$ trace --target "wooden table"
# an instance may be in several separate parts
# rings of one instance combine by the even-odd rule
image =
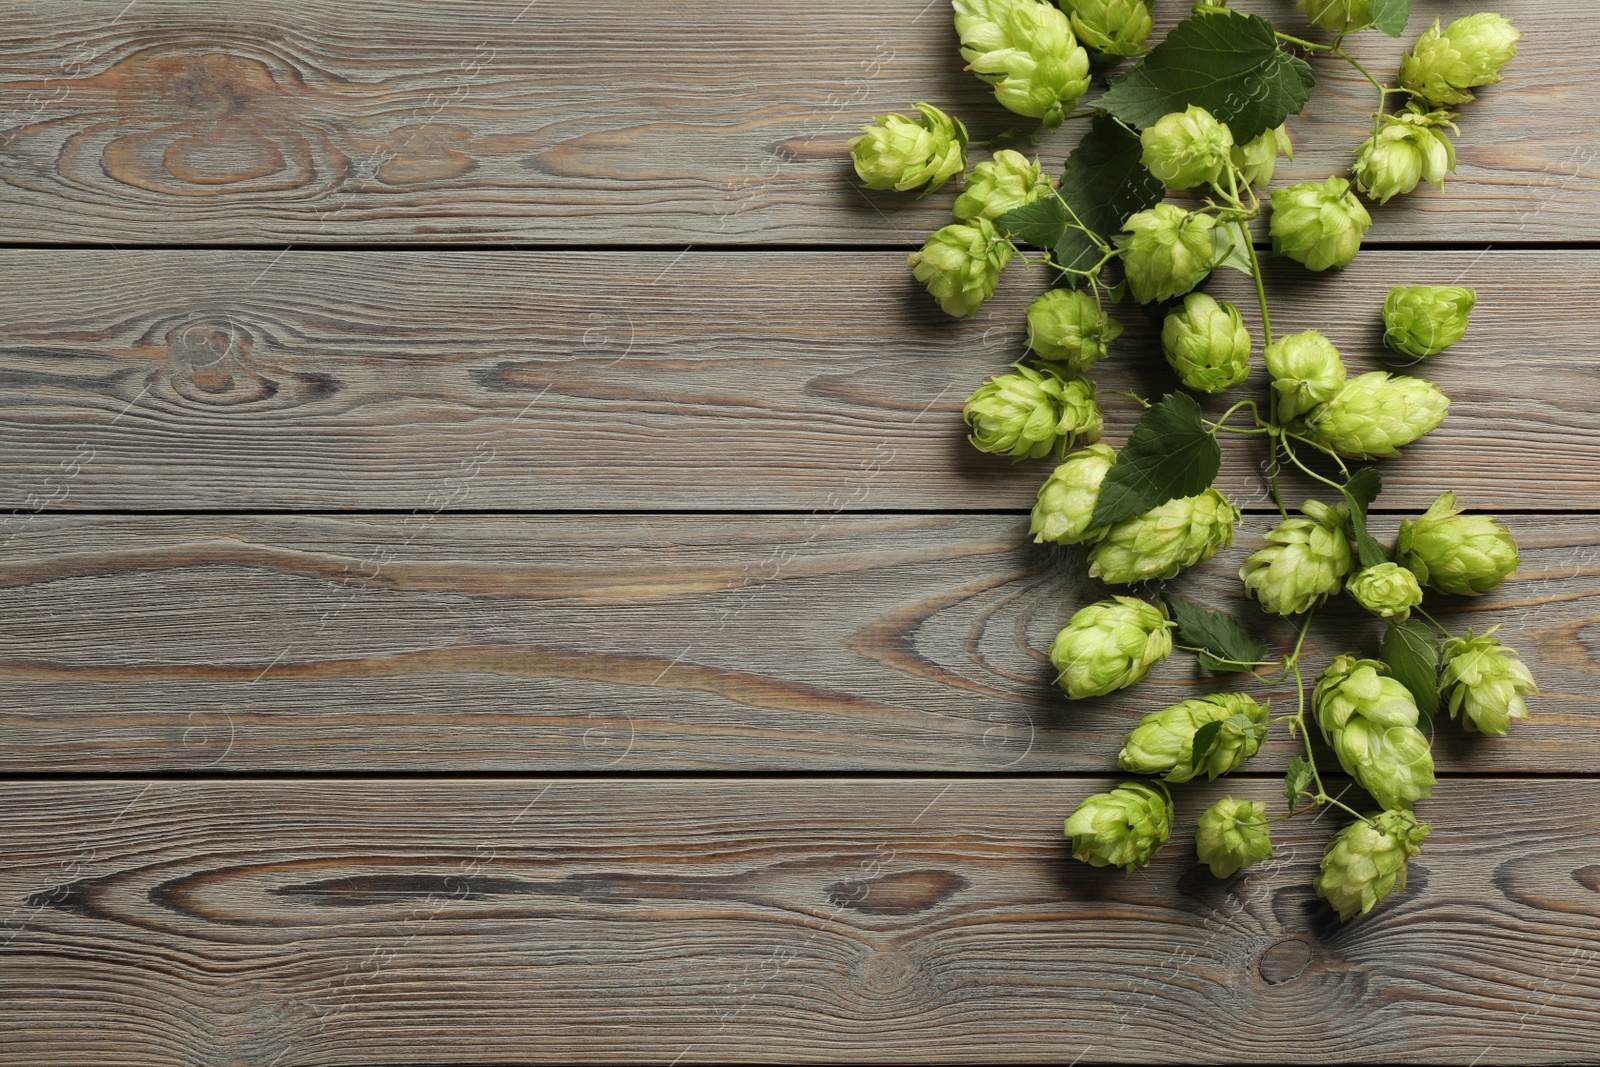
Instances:
[[[1501,0],[1526,35],[1508,82],[1463,110],[1458,177],[1378,211],[1366,252],[1339,278],[1276,270],[1283,328],[1321,327],[1365,370],[1378,349],[1376,308],[1395,282],[1474,284],[1481,295],[1470,338],[1427,366],[1455,403],[1445,427],[1386,468],[1381,534],[1447,487],[1513,524],[1525,555],[1516,579],[1473,606],[1472,625],[1501,624],[1545,687],[1532,721],[1493,741],[1438,724],[1434,832],[1405,892],[1341,928],[1308,887],[1334,819],[1300,818],[1282,830],[1277,858],[1227,883],[1201,871],[1189,842],[1194,816],[1223,786],[1184,789],[1173,845],[1131,878],[1069,861],[1060,819],[1107,778],[1134,717],[1216,684],[1180,655],[1118,699],[1068,705],[1041,652],[1071,611],[1095,594],[1076,555],[1026,543],[1026,511],[1045,466],[994,462],[962,441],[961,398],[1023,352],[1021,310],[1046,280],[1017,270],[976,317],[947,320],[909,279],[902,257],[946,218],[953,190],[918,201],[857,190],[843,144],[867,117],[929,98],[969,118],[979,139],[1011,123],[957,61],[945,6],[921,0],[779,2],[184,0],[9,4],[0,62],[5,285],[0,290],[0,907],[0,1060],[31,1064],[299,1064],[778,1061],[1540,1061],[1600,1059],[1600,616],[1599,171],[1591,11],[1578,0]],[[1294,128],[1299,178],[1345,169],[1371,102],[1358,76],[1318,63],[1324,84]],[[1221,486],[1253,510],[1234,548],[1172,588],[1215,605],[1238,604],[1237,564],[1270,523],[1255,454],[1232,441]],[[1156,395],[1172,383],[1136,314],[1101,389]],[[1313,662],[1374,644],[1374,626],[1338,605],[1312,631]],[[1293,746],[1280,736],[1226,789],[1270,801]],[[1402,44],[1364,33],[1356,49],[1390,71]],[[1463,5],[1419,0],[1411,34]],[[1121,441],[1134,405],[1111,400],[1108,439]],[[1054,168],[1077,133],[1062,130],[1041,148]],[[1287,0],[1239,5],[1292,20]]]

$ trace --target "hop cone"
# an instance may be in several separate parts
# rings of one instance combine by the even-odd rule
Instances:
[[[1096,866],[1119,866],[1130,872],[1147,865],[1169,836],[1173,817],[1172,803],[1165,790],[1138,782],[1124,782],[1107,793],[1095,794],[1085,799],[1065,822],[1065,834],[1073,839],[1073,857]]]
[[[1533,676],[1515,652],[1491,636],[1491,632],[1475,638],[1469,630],[1465,638],[1452,638],[1446,641],[1442,651],[1441,695],[1453,718],[1459,718],[1467,732],[1480,731],[1489,736],[1504,736],[1511,722],[1529,718],[1524,696],[1539,692]]]
[[[1089,551],[1090,575],[1110,584],[1130,584],[1148,580],[1171,578],[1183,570],[1211,558],[1230,544],[1242,513],[1217,491],[1209,488],[1199,495],[1174,499],[1150,511],[1111,525]]]
[[[992,159],[977,164],[952,209],[956,218],[966,220],[980,217],[993,220],[1006,212],[1033,202],[1050,191],[1050,181],[1043,177],[1040,163],[1036,160],[1030,163],[1026,157],[1012,150],[1000,150]]]
[[[1048,655],[1059,673],[1058,682],[1072,700],[1102,696],[1142,680],[1154,665],[1170,656],[1172,648],[1169,620],[1165,608],[1128,597],[1116,596],[1088,605],[1075,613],[1053,643]]]
[[[1445,492],[1416,520],[1402,520],[1397,540],[1396,559],[1428,587],[1445,594],[1476,596],[1494,589],[1515,572],[1520,561],[1517,546],[1510,532],[1493,517],[1461,514],[1453,492]]]
[[[1469,316],[1476,303],[1476,290],[1469,288],[1447,286],[1441,287],[1413,286],[1392,288],[1384,305],[1385,341],[1389,348],[1402,355],[1417,359],[1436,355],[1460,340],[1467,332]]]
[[[1208,111],[1191,104],[1185,111],[1167,114],[1140,134],[1143,165],[1169,189],[1180,190],[1218,181],[1230,161],[1234,143],[1231,131]]]
[[[1116,453],[1106,444],[1093,444],[1068,456],[1040,488],[1031,519],[1030,531],[1036,543],[1049,541],[1064,545],[1080,543],[1098,536],[1101,531],[1090,531],[1089,525],[1105,475],[1115,461]]]
[[[1118,240],[1124,251],[1123,260],[1126,279],[1136,300],[1143,304],[1168,299],[1188,292],[1207,274],[1213,254],[1211,234],[1216,221],[1209,215],[1188,213],[1170,203],[1162,203],[1129,217]]]
[[[1368,459],[1396,456],[1400,447],[1413,442],[1436,428],[1445,417],[1450,402],[1431,382],[1375,370],[1348,380],[1338,394],[1311,414],[1306,421],[1307,436],[1345,458]]]
[[[1213,875],[1218,878],[1228,878],[1242,868],[1270,857],[1273,851],[1265,807],[1256,802],[1225,797],[1209,807],[1199,818],[1196,837],[1197,854],[1201,862],[1208,864]]]
[[[1412,572],[1396,563],[1386,562],[1359,571],[1347,584],[1347,591],[1355,601],[1370,613],[1381,618],[1404,621],[1409,617],[1411,609],[1421,605],[1423,598],[1422,590]]]
[[[1342,921],[1364,914],[1396,887],[1405,890],[1407,861],[1420,853],[1422,843],[1432,828],[1428,824],[1416,822],[1407,811],[1386,810],[1372,813],[1342,829],[1327,847],[1315,885],[1317,891],[1338,913]]]
[[[1269,227],[1275,253],[1287,256],[1316,271],[1349,265],[1359,250],[1362,236],[1371,225],[1371,216],[1353,193],[1346,178],[1331,177],[1322,183],[1310,182],[1288,186],[1274,191],[1271,198],[1273,209]]]
[[[1017,364],[1014,373],[998,376],[985,382],[967,400],[963,414],[971,430],[969,441],[982,452],[1009,455],[1014,460],[1043,457],[1053,452],[1060,456],[1077,444],[1097,442],[1103,428],[1093,382],[1079,375],[1072,375],[1049,366],[1033,368]]]
[[[1170,783],[1187,782],[1203,773],[1211,779],[1232,771],[1258,751],[1267,733],[1268,706],[1259,704],[1248,695],[1225,693],[1187,700],[1147,716],[1125,737],[1118,764],[1123,771],[1160,776]],[[1196,732],[1212,721],[1225,724],[1216,732],[1215,742],[1195,766],[1191,763]]]
[[[1298,334],[1281,338],[1264,348],[1264,360],[1272,380],[1275,419],[1280,423],[1286,423],[1309,412],[1314,408],[1332,399],[1345,386],[1346,372],[1338,351],[1319,331],[1309,330]]]
[[[1058,127],[1089,86],[1089,62],[1087,52],[1077,44],[1068,17],[1053,6],[1034,0],[953,0],[955,26],[961,41],[961,55],[980,78],[994,86],[998,102],[1015,113],[1041,120],[1046,129]]]
[[[1369,0],[1297,0],[1297,7],[1312,22],[1330,33],[1342,34],[1363,29],[1372,24]]]
[[[1378,661],[1339,656],[1323,673],[1313,693],[1313,708],[1318,724],[1344,770],[1384,808],[1409,810],[1417,800],[1429,797],[1434,781],[1434,768],[1427,738],[1415,727],[1420,714],[1408,689],[1397,680],[1386,675],[1388,668]]]
[[[1247,593],[1258,601],[1266,611],[1285,616],[1304,613],[1338,592],[1353,566],[1346,508],[1333,509],[1315,501],[1307,501],[1300,509],[1307,517],[1290,517],[1266,534],[1267,546],[1247,557],[1239,572]]]
[[[987,219],[977,218],[969,224],[951,224],[932,234],[920,251],[910,255],[907,261],[918,281],[924,284],[946,313],[958,318],[970,314],[992,295],[998,284],[999,275],[1015,254],[1015,247],[1000,234]]]
[[[1041,295],[1027,309],[1029,332],[1028,344],[1040,358],[1063,364],[1068,370],[1083,373],[1094,363],[1106,357],[1110,343],[1122,334],[1123,326],[1105,312],[1095,297],[1081,290],[1057,287]]]
[[[1154,26],[1147,0],[1060,0],[1060,6],[1070,17],[1072,27],[1079,41],[1087,47],[1095,60],[1105,62],[1137,54]]]
[[[1412,51],[1404,57],[1400,70],[1400,84],[1435,106],[1464,103],[1474,98],[1471,88],[1501,81],[1500,70],[1516,53],[1516,44],[1522,34],[1508,20],[1497,14],[1484,13],[1462,17],[1441,32],[1438,21],[1420,37]]]
[[[922,118],[913,119],[897,113],[876,117],[873,125],[862,127],[864,132],[849,142],[856,171],[864,183],[871,189],[906,191],[927,185],[925,192],[932,192],[966,168],[965,150],[969,135],[961,121],[926,103],[916,103],[915,108]]]
[[[1236,144],[1231,151],[1232,162],[1240,171],[1244,181],[1257,188],[1264,188],[1274,177],[1277,156],[1281,153],[1292,162],[1293,148],[1285,126],[1278,126],[1241,145]]]
[[[1184,299],[1182,308],[1166,316],[1161,336],[1162,348],[1169,364],[1186,387],[1208,393],[1219,393],[1248,378],[1252,342],[1238,309],[1230,303],[1219,303],[1206,294],[1190,292]]]
[[[1387,203],[1393,196],[1412,192],[1422,180],[1442,190],[1445,175],[1454,171],[1456,159],[1453,143],[1440,127],[1456,130],[1447,111],[1427,112],[1413,108],[1384,116],[1380,126],[1358,149],[1354,175],[1358,191],[1380,203]]]

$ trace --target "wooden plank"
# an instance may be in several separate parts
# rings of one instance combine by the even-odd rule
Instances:
[[[1241,684],[1202,676],[1181,652],[1140,685],[1109,700],[1070,703],[1056,691],[1044,651],[1075,608],[1100,596],[1075,551],[1031,545],[1017,517],[816,515],[805,517],[41,517],[0,552],[0,768],[27,773],[319,771],[734,771],[1101,772],[1114,767],[1122,736],[1139,716],[1184,698]],[[1600,559],[1590,518],[1515,516],[1525,562],[1513,582],[1477,602],[1433,605],[1454,630],[1499,624],[1544,686],[1532,718],[1502,739],[1470,738],[1448,720],[1437,724],[1434,747],[1441,772],[1600,772],[1600,745],[1592,721],[1600,680],[1591,634],[1600,626]],[[1204,603],[1231,608],[1285,652],[1293,627],[1243,603],[1235,573],[1269,521],[1256,516],[1227,553],[1169,587]],[[1380,626],[1341,599],[1312,630],[1307,662],[1317,670],[1342,651],[1375,652]],[[1282,726],[1251,768],[1278,774],[1298,749]],[[1253,686],[1293,710],[1292,688]],[[1387,538],[1396,520],[1384,517],[1374,527]]]
[[[986,87],[960,69],[946,3],[936,0],[745,5],[719,1],[488,0],[442,9],[426,0],[399,0],[357,12],[328,0],[149,0],[79,3],[68,21],[49,0],[11,3],[0,55],[0,148],[9,240],[112,242],[419,242],[608,243],[845,242],[910,246],[946,220],[953,189],[920,201],[858,191],[845,158],[845,142],[872,116],[928,98],[966,116],[980,140],[1025,122],[998,107]],[[1582,0],[1504,0],[1495,6],[1526,31],[1508,82],[1463,110],[1459,178],[1444,195],[1427,191],[1383,209],[1373,240],[1564,240],[1600,237],[1589,56],[1572,35],[1591,13]],[[1370,86],[1341,62],[1317,62],[1325,84],[1293,129],[1301,150],[1283,175],[1302,179],[1347,170],[1376,98]],[[1368,32],[1350,46],[1388,78],[1405,44]],[[1447,0],[1416,0],[1409,41],[1435,18],[1461,14]],[[1040,142],[1053,170],[1082,132],[1072,123]],[[1306,33],[1280,0],[1239,3]],[[1185,12],[1185,4],[1157,4],[1161,34]]]
[[[1194,818],[1222,784],[1183,789],[1174,842],[1136,877],[1067,860],[1059,819],[1105,779],[589,781],[7,783],[0,808],[7,854],[0,895],[8,907],[0,1025],[12,1056],[31,1064],[106,1064],[622,1061],[1131,1062],[1588,1062],[1600,1041],[1600,975],[1595,964],[1600,783],[1576,780],[1451,782],[1448,796],[1419,813],[1435,827],[1406,889],[1360,921],[1339,928],[1309,887],[1334,819],[1300,818],[1274,828],[1280,855],[1227,884],[1198,868],[1190,839]],[[1233,791],[1272,803],[1273,784],[1248,781]]]
[[[1025,353],[1025,306],[1045,280],[1018,267],[994,302],[969,320],[949,320],[918,289],[897,253],[476,253],[11,251],[0,258],[9,281],[0,303],[0,505],[4,510],[186,508],[619,509],[987,509],[1029,507],[1047,463],[1011,464],[965,445],[959,412],[966,393]],[[1289,273],[1272,295],[1279,332],[1321,326],[1348,354],[1353,371],[1381,365],[1379,309],[1390,284],[1462,281],[1481,289],[1471,337],[1424,368],[1455,400],[1442,429],[1385,469],[1391,506],[1419,507],[1451,485],[1484,507],[1600,509],[1594,459],[1600,449],[1600,402],[1591,384],[1600,320],[1600,252],[1372,252],[1337,279]],[[1142,312],[1122,309],[1129,333],[1096,373],[1109,413],[1108,440],[1122,441],[1138,408],[1119,392],[1159,395],[1175,385]],[[1245,502],[1265,503],[1259,441],[1231,439],[1222,487]],[[1225,270],[1211,290],[1239,302],[1254,323],[1253,294],[1246,276]]]

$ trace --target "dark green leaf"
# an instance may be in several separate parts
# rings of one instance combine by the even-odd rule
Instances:
[[[1220,469],[1221,450],[1213,435],[1205,428],[1197,402],[1185,393],[1172,393],[1145,411],[1103,482],[1090,524],[1091,528],[1103,527],[1143,513],[1174,499],[1195,495],[1209,487]]]
[[[1391,37],[1400,38],[1405,31],[1409,20],[1409,0],[1370,0],[1370,10],[1373,26]]]
[[[1179,642],[1186,647],[1203,649],[1200,659],[1202,666],[1217,673],[1237,672],[1243,669],[1219,661],[1230,661],[1234,663],[1256,663],[1264,661],[1268,650],[1266,643],[1252,635],[1240,623],[1224,612],[1210,610],[1183,598],[1168,596],[1167,601],[1177,628]]]
[[[1132,127],[1146,128],[1167,114],[1198,104],[1229,125],[1236,143],[1244,143],[1282,124],[1287,116],[1302,111],[1315,81],[1310,65],[1280,49],[1271,24],[1262,18],[1221,8],[1207,8],[1179,24],[1151,53],[1101,97],[1096,105]]]
[[[1202,762],[1216,743],[1223,725],[1223,721],[1217,720],[1206,723],[1199,728],[1194,735],[1189,769],[1192,773]]]
[[[1053,248],[1060,240],[1066,224],[1066,213],[1063,204],[1053,196],[1046,196],[1031,203],[1004,213],[996,218],[996,225],[1002,232],[1036,247],[1047,249]]]
[[[1254,270],[1247,250],[1237,227],[1232,225],[1216,226],[1212,231],[1214,267],[1228,267],[1253,276]]]
[[[1297,755],[1291,759],[1285,781],[1285,796],[1292,810],[1296,804],[1301,794],[1310,791],[1314,778],[1311,763],[1305,757]]]
[[[1391,561],[1389,551],[1370,534],[1367,528],[1367,512],[1371,504],[1382,491],[1381,476],[1377,468],[1368,467],[1353,474],[1342,489],[1351,511],[1353,532],[1357,545],[1360,564],[1364,568]]]
[[[1438,679],[1439,649],[1432,629],[1422,620],[1414,618],[1399,624],[1391,623],[1381,644],[1380,658],[1390,669],[1392,675],[1410,691],[1424,718],[1431,719],[1439,707]]]

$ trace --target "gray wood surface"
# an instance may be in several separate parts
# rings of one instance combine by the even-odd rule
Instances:
[[[961,67],[944,0],[729,3],[725,0],[489,0],[447,5],[410,0],[354,8],[327,0],[106,0],[72,5],[70,19],[53,0],[10,3],[0,58],[0,157],[9,240],[166,244],[196,242],[346,243],[471,241],[521,244],[815,242],[911,246],[946,221],[953,189],[923,200],[858,191],[843,154],[846,141],[872,116],[928,99],[968,118],[979,140],[1021,124]],[[1583,0],[1502,0],[1493,6],[1526,31],[1508,82],[1463,109],[1459,178],[1444,195],[1426,191],[1381,210],[1374,241],[1450,238],[1474,242],[1600,238],[1595,114],[1590,102],[1591,56],[1573,43],[1593,13]],[[1377,93],[1340,62],[1317,62],[1325,87],[1292,126],[1301,152],[1284,174],[1317,178],[1348,169]],[[1366,32],[1350,46],[1389,78],[1405,43]],[[1471,10],[1449,0],[1416,0],[1408,42],[1438,15],[1449,19]],[[1251,0],[1238,6],[1267,14],[1292,33],[1304,26],[1287,0]],[[1082,131],[1072,123],[1039,145],[1054,171]],[[1189,6],[1166,0],[1156,5],[1162,34]]]
[[[1050,465],[983,456],[966,445],[959,409],[972,388],[1025,355],[1025,306],[1048,279],[1014,267],[997,298],[970,320],[951,320],[919,289],[897,253],[425,253],[221,251],[9,251],[0,255],[9,282],[0,297],[0,509],[298,508],[505,509],[980,509],[1029,507]],[[1347,354],[1352,371],[1381,366],[1380,308],[1391,284],[1459,282],[1480,288],[1476,325],[1465,341],[1419,368],[1454,398],[1451,417],[1400,461],[1385,462],[1386,506],[1420,507],[1451,486],[1482,507],[1600,508],[1600,399],[1592,380],[1600,323],[1600,252],[1466,251],[1366,253],[1341,277],[1310,276],[1289,264],[1272,295],[1278,332],[1322,327]],[[1177,386],[1141,310],[1119,309],[1130,330],[1095,374],[1108,414],[1108,439],[1120,443],[1138,412],[1123,390],[1154,397]],[[1233,438],[1221,487],[1245,502],[1265,503],[1261,453],[1251,438]],[[1224,270],[1210,286],[1256,320],[1248,277]],[[1265,394],[1261,382],[1207,402],[1215,412],[1235,397]]]

